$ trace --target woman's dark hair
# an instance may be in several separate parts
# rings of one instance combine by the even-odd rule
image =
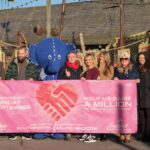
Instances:
[[[150,66],[148,65],[150,65],[149,60],[149,58],[150,56],[148,52],[140,52],[137,57],[137,62],[136,60],[137,64],[137,69],[141,72],[146,72]],[[145,64],[143,65],[140,64],[139,59],[140,55],[144,55],[145,59]]]

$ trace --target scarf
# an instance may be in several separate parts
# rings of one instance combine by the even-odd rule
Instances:
[[[76,70],[78,70],[79,66],[79,64],[77,60],[74,64],[72,63],[70,63],[67,59],[66,64],[66,66],[69,68]]]

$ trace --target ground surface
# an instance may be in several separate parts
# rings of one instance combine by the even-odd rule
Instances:
[[[126,144],[118,142],[118,137],[114,135],[112,136],[110,136],[108,140],[106,142],[102,142],[98,140],[97,141],[96,143],[92,143],[88,144],[77,140],[77,137],[73,137],[73,138],[71,141],[57,140],[50,139],[50,138],[42,140],[35,140],[33,139],[28,141],[24,140],[23,141],[20,137],[15,141],[9,141],[7,136],[1,136],[0,139],[0,150],[150,150],[150,143],[144,143],[133,138],[131,143]]]

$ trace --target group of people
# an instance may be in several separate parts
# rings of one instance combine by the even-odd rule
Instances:
[[[101,51],[98,60],[98,64],[96,64],[94,56],[91,54],[87,54],[84,58],[84,63],[86,67],[83,68],[79,63],[76,52],[72,51],[68,53],[66,62],[59,72],[58,79],[61,80],[133,80],[131,79],[137,80],[138,94],[138,112],[139,128],[138,132],[140,133],[142,141],[150,141],[150,78],[149,80],[150,74],[150,66],[149,61],[150,57],[148,52],[142,52],[138,54],[136,64],[134,66],[130,60],[130,54],[126,52],[121,53],[118,60],[119,60],[117,67],[114,68],[111,64],[111,59],[108,51]],[[5,77],[6,80],[39,80],[39,76],[40,70],[38,66],[33,64],[27,57],[27,48],[19,48],[17,57],[9,66],[6,72]],[[78,139],[87,143],[96,142],[96,136],[92,134],[84,134]],[[131,133],[126,134],[120,133],[120,142],[131,142]],[[101,142],[107,140],[107,134],[99,134]],[[68,133],[64,135],[66,140],[70,140],[72,135]],[[25,138],[31,138],[30,134],[22,134],[21,136]],[[17,135],[11,134],[9,139],[14,139]]]

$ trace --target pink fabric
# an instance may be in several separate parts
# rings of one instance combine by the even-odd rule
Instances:
[[[0,133],[23,132],[43,132],[82,133],[135,133],[137,130],[137,104],[136,81],[127,80],[125,81],[94,81],[90,80],[82,81],[69,80],[65,81],[42,81],[38,82],[34,81],[0,81]]]

